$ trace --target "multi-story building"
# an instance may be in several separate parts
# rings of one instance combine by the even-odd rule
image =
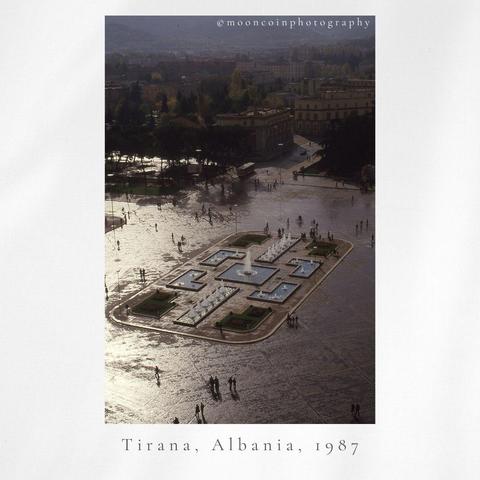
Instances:
[[[280,78],[286,82],[297,81],[306,76],[308,72],[308,66],[307,62],[292,62],[270,63],[250,61],[243,62],[237,62],[236,67],[240,72],[255,72],[257,71],[270,72],[274,78]]]
[[[219,126],[233,126],[245,128],[251,132],[250,139],[250,146],[253,158],[257,160],[267,160],[279,154],[290,147],[293,143],[293,132],[292,117],[289,110],[285,109],[264,109],[260,110],[248,111],[237,114],[221,114],[216,116],[216,124]]]
[[[327,87],[323,90],[317,91],[316,95],[298,97],[295,101],[295,131],[301,134],[313,136],[313,137],[322,135],[332,120],[339,120],[356,115],[364,115],[373,112],[375,104],[375,94],[373,88],[367,88]]]
[[[269,71],[256,70],[254,71],[240,71],[242,78],[243,78],[255,85],[267,87],[274,85],[275,81],[274,75]]]

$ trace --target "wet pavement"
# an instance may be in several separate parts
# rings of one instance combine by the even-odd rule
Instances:
[[[128,225],[106,233],[106,285],[109,291],[108,309],[141,289],[139,268],[145,268],[147,283],[165,274],[207,246],[238,230],[262,230],[267,221],[273,233],[289,219],[291,232],[309,231],[311,219],[317,221],[321,230],[353,242],[354,248],[350,254],[296,312],[299,318],[299,329],[283,326],[270,338],[252,345],[227,345],[167,334],[156,334],[105,323],[106,349],[106,423],[170,423],[176,415],[182,423],[194,421],[195,404],[205,403],[205,419],[210,423],[348,423],[352,421],[350,403],[360,403],[361,421],[368,424],[375,421],[375,385],[374,252],[370,240],[374,227],[375,194],[362,194],[356,190],[335,188],[335,182],[325,178],[309,177],[294,179],[288,170],[304,157],[286,159],[282,173],[283,185],[269,192],[265,184],[280,180],[280,170],[272,163],[256,170],[262,184],[256,189],[251,178],[243,188],[233,191],[226,185],[224,197],[219,184],[206,190],[204,186],[179,194],[177,207],[172,206],[171,198],[163,198],[160,211],[155,198],[127,202],[124,197],[106,201],[106,211],[121,216],[123,208],[131,213]],[[222,397],[218,401],[212,398],[208,385],[209,375],[218,376]],[[213,225],[209,224],[207,214],[195,221],[195,210],[200,216],[202,203],[212,208]],[[227,380],[232,375],[236,375],[238,397],[230,394]],[[176,242],[182,234],[188,240],[180,253]],[[160,370],[160,384],[155,383],[154,368],[157,364]],[[355,225],[364,220],[363,231],[355,235]],[[304,218],[303,226],[295,221],[300,214]],[[370,229],[365,230],[366,218]]]

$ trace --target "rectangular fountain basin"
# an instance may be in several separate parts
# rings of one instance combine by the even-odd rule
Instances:
[[[197,291],[203,288],[207,284],[197,281],[206,274],[206,271],[191,269],[177,277],[167,284],[168,287],[187,290]]]
[[[298,284],[287,282],[280,282],[272,291],[268,292],[256,290],[250,295],[247,298],[255,300],[276,303],[283,303],[301,286]]]
[[[200,262],[199,263],[203,265],[215,267],[219,265],[229,258],[240,259],[245,257],[245,252],[238,252],[231,250],[221,249],[216,252]]]
[[[289,275],[293,277],[304,278],[309,278],[315,271],[321,267],[322,263],[318,261],[309,260],[294,258],[288,262],[288,265],[294,265],[297,267]]]

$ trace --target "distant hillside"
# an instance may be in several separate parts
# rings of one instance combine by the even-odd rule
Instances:
[[[143,53],[158,52],[164,50],[208,50],[249,49],[285,47],[295,44],[305,43],[316,44],[328,43],[343,40],[364,39],[374,36],[374,17],[363,17],[371,20],[371,25],[367,30],[359,29],[346,30],[341,28],[329,30],[317,27],[303,28],[298,27],[291,30],[287,28],[265,28],[255,27],[245,28],[217,27],[217,18],[227,20],[235,17],[191,17],[167,16],[110,16],[105,18],[106,53],[134,51]],[[291,17],[263,17],[277,20]],[[340,19],[349,17],[334,17]],[[309,17],[301,17],[305,20]],[[322,17],[311,17],[317,19]]]

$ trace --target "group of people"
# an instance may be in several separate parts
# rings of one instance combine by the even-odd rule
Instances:
[[[140,268],[139,270],[140,276],[141,281],[144,282],[146,281],[146,273],[145,269]]]
[[[217,376],[214,377],[210,376],[209,381],[209,385],[211,393],[215,400],[219,399],[220,397],[220,383]],[[230,376],[228,379],[229,389],[232,394],[236,394],[237,390],[237,381],[235,377],[236,376]]]
[[[268,193],[269,192],[271,192],[276,189],[279,183],[276,179],[273,183],[268,183],[266,184]]]
[[[237,386],[236,388],[237,383],[236,379],[234,376],[230,376],[228,380],[229,386],[230,391],[234,391],[235,393],[237,390]]]
[[[298,327],[298,315],[291,315],[289,312],[287,315],[287,325],[289,328],[293,328],[297,329]]]
[[[186,239],[183,234],[182,236],[181,234],[180,240],[179,240],[176,242],[179,253],[183,251],[182,246],[186,243]],[[175,236],[173,232],[171,234],[172,243],[176,244],[175,243]]]
[[[355,225],[355,231],[357,236],[360,231],[360,234],[363,230],[363,226],[364,224],[363,220],[359,220],[361,221]],[[368,232],[369,225],[368,218],[365,223],[366,232],[367,230]]]
[[[220,397],[220,383],[217,376],[210,376],[209,381],[209,385],[211,393],[215,400],[218,400]],[[198,424],[207,423],[204,414],[205,405],[201,401],[200,405],[196,403],[195,410],[195,417]],[[229,389],[232,395],[236,399],[238,399],[237,390],[237,381],[234,375],[228,378]],[[157,385],[159,385],[160,379],[159,375],[160,371],[157,365],[155,368],[155,376],[157,380]],[[180,423],[178,417],[174,417],[173,423],[176,424]]]
[[[206,423],[206,420],[204,414],[204,409],[205,407],[202,401],[199,407],[198,403],[195,408],[195,416],[198,424],[205,423]]]
[[[213,225],[213,212],[210,206],[207,211],[205,204],[202,204],[201,214],[203,215],[207,214],[209,221],[210,225]],[[200,220],[200,219],[199,215],[197,211],[195,211],[195,219],[198,223]],[[231,212],[231,208],[230,206],[230,210]]]
[[[318,228],[319,229],[318,223],[316,223],[315,226],[312,226],[309,233],[311,240],[312,238],[314,241],[319,234]]]
[[[217,376],[214,377],[210,376],[209,380],[209,384],[212,395],[215,399],[219,398],[220,396],[219,380],[218,380]]]

